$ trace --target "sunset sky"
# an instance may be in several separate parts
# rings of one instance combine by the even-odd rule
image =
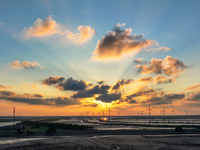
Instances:
[[[160,111],[165,107],[167,112],[166,115],[172,115],[173,108],[177,115],[185,115],[185,110],[189,111],[187,115],[200,115],[200,22],[199,18],[200,14],[200,0],[129,0],[123,1],[117,0],[103,0],[99,1],[89,0],[76,1],[68,0],[29,0],[27,1],[17,0],[2,1],[0,3],[0,115],[5,116],[12,115],[12,108],[16,107],[16,115],[23,116],[45,116],[86,115],[86,113],[98,115],[98,112],[107,111],[109,107],[112,109],[111,115],[117,115],[118,110],[123,115],[137,115],[139,111],[144,111],[144,115],[148,115],[147,109],[150,104],[153,111],[151,115],[160,115]]]

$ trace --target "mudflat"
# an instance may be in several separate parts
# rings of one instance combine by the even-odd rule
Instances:
[[[85,135],[63,136],[40,136],[18,137],[0,137],[0,149],[9,150],[40,150],[38,149],[61,150],[63,149],[68,150],[94,150],[92,149],[99,150],[170,150],[200,150],[200,134],[196,134],[188,135],[181,134],[179,135]]]

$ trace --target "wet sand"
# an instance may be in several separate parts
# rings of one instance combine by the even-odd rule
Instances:
[[[9,150],[40,150],[38,149],[61,150],[63,149],[68,150],[94,150],[92,149],[99,150],[170,150],[200,150],[200,134],[187,135],[181,134],[177,135],[171,134],[173,135],[91,135],[85,135],[63,136],[36,136],[22,137],[24,136],[18,137],[0,137],[0,149]]]

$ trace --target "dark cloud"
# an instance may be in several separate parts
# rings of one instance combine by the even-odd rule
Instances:
[[[11,91],[0,91],[0,95],[5,96],[11,96],[16,95],[16,93]]]
[[[121,93],[110,93],[112,94],[105,93],[107,94],[102,94],[95,99],[97,100],[101,100],[103,102],[109,103],[113,101],[120,100],[121,98]]]
[[[60,82],[56,87],[60,89],[61,90],[69,90],[74,91],[85,90],[89,84],[85,81],[83,80],[78,81],[80,80],[74,80],[73,78],[69,78],[63,82]]]
[[[173,101],[179,100],[184,98],[185,96],[185,94],[167,94],[161,97],[154,97],[146,101],[145,103],[148,103],[152,105],[156,105],[169,104],[173,103]]]
[[[62,106],[73,105],[80,104],[80,102],[79,101],[75,99],[71,99],[67,97],[63,97],[49,98],[43,98],[43,95],[39,94],[31,94],[27,93],[21,94],[16,94],[15,92],[7,91],[0,91],[0,99],[3,99],[8,101],[17,102],[26,103],[32,105],[40,105],[57,106]]]
[[[121,79],[123,80],[119,80],[112,86],[112,90],[115,90],[123,88],[124,85],[127,85],[132,83],[133,79],[127,79],[129,80]]]
[[[42,98],[44,96],[41,94],[33,94],[33,96],[38,98]]]
[[[132,30],[131,28],[123,29],[120,28],[123,26],[125,26],[125,23],[121,24],[120,25],[119,23],[114,26],[113,31],[110,31],[99,41],[98,42],[94,52],[93,53],[93,58],[98,60],[102,60],[117,59],[122,57],[127,54],[129,54],[133,52],[139,52],[144,48],[150,47],[151,46],[157,43],[153,40],[146,39],[143,39],[143,35],[141,35],[131,34]]]
[[[97,82],[99,85],[104,83],[106,81],[104,80],[98,80]]]
[[[42,81],[43,84],[48,85],[52,85],[52,84],[56,86],[58,89],[63,90],[69,90],[74,91],[85,90],[87,87],[93,85],[90,83],[85,82],[87,81],[82,80],[78,81],[80,80],[75,80],[71,77],[65,80],[65,78],[63,77],[58,76],[56,77],[55,75],[54,77],[50,77],[43,80]]]
[[[187,97],[186,101],[187,100],[188,101],[200,101],[200,92],[196,92],[191,94]]]
[[[131,100],[127,102],[130,104],[136,104],[138,102],[135,100]]]
[[[48,78],[44,78],[46,79],[42,80],[42,84],[46,85],[50,85],[54,84],[54,85],[59,83],[65,80],[65,78],[63,77],[58,76],[56,77],[57,76],[51,77],[51,76]]]
[[[96,86],[92,86],[91,88],[85,90],[81,90],[77,92],[70,97],[74,98],[85,98],[92,97],[96,94],[105,94],[109,91],[107,90],[111,87],[108,85],[94,85]]]
[[[185,71],[185,69],[189,66],[184,65],[182,61],[181,61],[176,58],[172,58],[171,56],[167,56],[164,60],[160,59],[153,58],[149,63],[145,63],[144,65],[136,65],[135,68],[137,68],[139,73],[146,74],[154,73],[159,74],[171,75],[177,77],[179,76],[179,73],[181,73]]]
[[[132,98],[137,97],[144,96],[151,97],[157,95],[157,93],[154,89],[150,88],[149,89],[143,88],[142,87],[139,91],[135,92],[130,95],[126,96],[128,100],[132,100]]]

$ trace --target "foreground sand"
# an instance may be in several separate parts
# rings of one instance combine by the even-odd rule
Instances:
[[[9,150],[37,150],[42,149],[42,150],[46,149],[53,150],[61,149],[70,150],[93,150],[91,149],[100,150],[170,150],[200,150],[200,134],[192,135],[187,135],[181,134],[179,135],[142,135],[144,136],[138,135],[100,135],[94,136],[82,135],[76,136],[78,135],[72,136],[43,136],[21,137],[0,137],[0,149]]]

